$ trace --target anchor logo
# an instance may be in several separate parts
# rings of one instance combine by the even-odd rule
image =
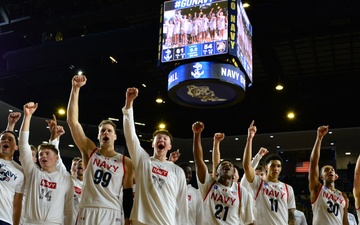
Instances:
[[[201,64],[197,62],[193,67],[194,69],[195,67],[194,71],[191,72],[191,75],[195,78],[200,78],[202,74],[203,76],[204,72],[205,71],[201,71],[200,73],[201,68],[202,70],[202,66]]]
[[[167,49],[165,52],[166,56],[165,54],[164,58],[167,62],[168,61],[172,58],[171,52],[173,52],[171,50]]]

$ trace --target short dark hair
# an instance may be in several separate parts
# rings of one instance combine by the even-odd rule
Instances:
[[[109,124],[113,126],[115,132],[116,130],[116,124],[111,120],[103,120],[99,123],[98,128],[99,128],[105,124]]]
[[[265,160],[265,165],[266,165],[272,160],[278,160],[282,163],[280,164],[283,165],[283,161],[282,157],[276,154],[270,154]]]
[[[55,152],[57,156],[59,152],[58,149],[54,146],[56,145],[51,144],[43,143],[39,145],[38,146],[38,151],[44,150],[45,149],[49,149]]]
[[[18,147],[18,141],[19,141],[17,136],[15,132],[9,130],[5,130],[0,133],[0,138],[3,134],[8,133],[9,133],[13,135],[15,139],[16,144]]]
[[[170,137],[170,140],[172,143],[173,139],[173,138],[169,131],[164,129],[161,129],[154,131],[152,136],[153,138],[158,134],[162,134],[166,135]]]

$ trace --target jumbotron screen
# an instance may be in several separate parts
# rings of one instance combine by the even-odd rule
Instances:
[[[229,13],[228,11],[229,1],[220,0],[196,1],[189,1],[175,0],[173,1],[168,1],[163,3],[163,16],[161,46],[161,62],[163,63],[209,56],[224,54],[228,53],[228,17]]]

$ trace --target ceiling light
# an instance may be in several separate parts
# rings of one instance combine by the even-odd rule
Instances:
[[[284,87],[283,86],[281,83],[278,83],[275,88],[277,89],[275,90],[281,91],[279,90],[283,90]]]
[[[160,103],[158,104],[163,103],[164,103],[164,101],[160,93],[159,91],[156,99],[156,103]]]
[[[163,101],[163,99],[159,97],[157,97],[156,100],[157,103],[162,103]]]
[[[251,5],[249,3],[245,2],[244,4],[243,2],[243,7],[246,8],[247,8]]]
[[[62,108],[61,107],[58,111],[58,114],[61,115],[65,115],[66,114],[66,110]]]
[[[118,62],[114,57],[110,56],[109,57],[113,64],[114,63],[118,63]]]
[[[351,155],[351,152],[346,152],[345,155]]]
[[[279,77],[278,80],[278,81],[276,85],[275,89],[279,91],[282,90],[283,90],[284,87]]]
[[[287,115],[288,118],[290,119],[294,119],[295,117],[295,113],[293,112],[289,112]]]

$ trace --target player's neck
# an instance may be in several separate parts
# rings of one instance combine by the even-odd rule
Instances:
[[[154,154],[154,158],[158,159],[159,161],[163,162],[167,161],[166,155],[162,155]]]
[[[324,182],[324,186],[328,188],[328,189],[332,191],[336,191],[337,189],[336,190],[334,182]]]
[[[102,146],[100,149],[101,156],[102,155],[106,157],[112,157],[118,154],[117,153],[114,149],[115,148],[108,146],[110,147],[105,148],[107,147]]]
[[[42,170],[48,173],[52,173],[57,171],[56,168],[56,166],[53,166],[49,167],[42,167]]]
[[[267,181],[274,182],[275,183],[279,182],[278,177],[268,176],[267,177]]]
[[[231,187],[229,186],[231,186],[233,181],[231,180],[233,179],[229,179],[222,177],[221,176],[218,180],[219,183],[225,186]]]
[[[7,161],[12,161],[13,160],[13,156],[11,154],[11,156],[3,154],[0,154],[0,158]]]

